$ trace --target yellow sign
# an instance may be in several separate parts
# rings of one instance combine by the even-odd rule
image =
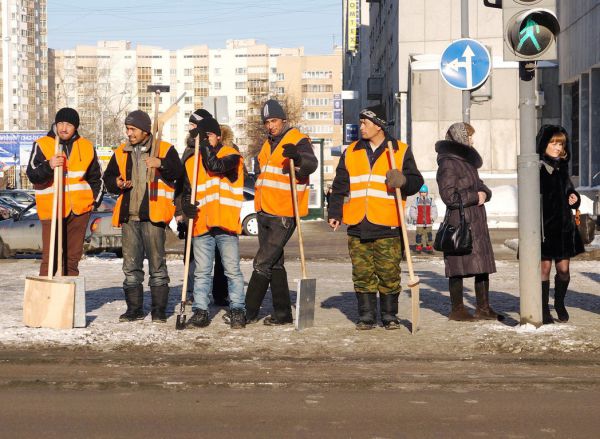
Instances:
[[[360,0],[348,0],[347,19],[347,51],[354,52],[358,51],[359,40],[360,18]]]

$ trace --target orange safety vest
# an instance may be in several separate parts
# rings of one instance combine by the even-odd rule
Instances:
[[[148,188],[149,212],[150,221],[154,223],[163,223],[168,224],[174,216],[175,211],[174,198],[175,186],[163,180],[159,169],[156,169],[154,181],[150,183]],[[121,144],[114,153],[120,173],[120,177],[126,181],[126,165],[130,155],[129,152],[124,151],[125,144]],[[118,198],[113,213],[112,224],[116,227],[120,227],[120,211],[123,198],[123,193]],[[157,158],[164,159],[172,145],[166,142],[161,141]]]
[[[272,152],[269,142],[265,141],[259,154],[258,159],[261,171],[258,177],[255,187],[255,211],[263,211],[272,215],[290,217],[294,217],[289,171],[289,159],[283,157],[283,145],[290,143],[295,144],[308,137],[295,128],[291,128],[284,136]],[[309,177],[302,179],[296,179],[299,215],[305,217],[308,213],[309,189],[308,190]]]
[[[226,176],[208,171],[204,167],[200,156],[198,162],[198,173],[196,191],[196,198],[199,208],[198,215],[194,221],[193,236],[199,236],[204,234],[214,227],[239,234],[241,233],[240,212],[244,198],[243,193],[244,173],[243,160],[238,151],[228,146],[222,146],[217,154],[217,158],[222,158],[231,155],[236,155],[240,156],[237,172],[238,178],[232,183]],[[193,155],[186,160],[185,166],[189,181],[193,181],[194,156]]]
[[[349,201],[343,205],[343,223],[350,225],[357,225],[366,217],[372,224],[394,227],[400,226],[400,222],[397,211],[395,195],[395,189],[386,187],[386,172],[391,169],[388,150],[379,156],[371,169],[366,150],[360,149],[355,149],[358,142],[354,142],[347,148],[345,156],[345,165],[350,177],[350,188]],[[398,141],[398,150],[393,153],[397,169],[402,170],[403,162],[408,145]]]
[[[93,208],[94,200],[93,191],[84,177],[90,165],[94,159],[94,145],[86,139],[80,137],[73,143],[71,152],[63,169],[63,185],[64,189],[63,214],[65,218],[72,213],[78,215],[90,212]],[[48,183],[41,185],[35,185],[36,208],[40,220],[47,220],[52,218],[52,209],[54,193],[53,184],[53,177]],[[44,136],[36,141],[45,156],[48,160],[55,155],[55,139],[48,136]]]

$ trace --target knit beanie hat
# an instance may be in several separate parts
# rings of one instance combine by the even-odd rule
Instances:
[[[135,110],[130,112],[125,119],[125,125],[130,125],[148,133],[151,133],[151,129],[152,123],[149,115],[145,112],[141,110]]]
[[[383,128],[387,127],[387,118],[385,108],[383,105],[379,104],[374,106],[368,107],[362,110],[359,114],[359,119],[367,119],[371,121],[375,124]]]
[[[190,123],[198,124],[202,119],[209,118],[213,118],[213,116],[207,110],[203,109],[197,109],[190,115],[189,120]]]
[[[419,190],[419,193],[428,193],[428,189],[427,185],[423,184]]]
[[[465,145],[469,145],[468,137],[474,134],[475,130],[470,124],[462,122],[458,122],[451,125],[448,129],[444,140],[453,141]]]
[[[218,136],[221,136],[221,129],[219,124],[217,120],[211,117],[209,118],[205,118],[198,122],[198,129],[205,133],[212,133]]]
[[[59,110],[56,114],[55,119],[55,123],[63,122],[67,122],[73,125],[76,130],[79,126],[80,122],[79,114],[74,108],[64,107]]]
[[[285,112],[281,105],[275,100],[271,99],[266,101],[262,109],[262,117],[263,125],[266,121],[266,120],[275,118],[285,120],[287,119]]]

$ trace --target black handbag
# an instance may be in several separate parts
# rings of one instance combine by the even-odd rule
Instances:
[[[454,226],[449,223],[450,213],[450,209],[447,208],[445,216],[436,235],[434,243],[434,249],[449,255],[464,255],[472,253],[472,236],[470,224],[465,219],[463,202],[460,194],[456,191],[454,199],[458,198],[460,219],[458,225]]]

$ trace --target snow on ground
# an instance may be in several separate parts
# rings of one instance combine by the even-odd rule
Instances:
[[[87,348],[101,350],[120,350],[201,351],[209,355],[264,357],[269,356],[299,356],[324,357],[408,355],[449,356],[465,357],[498,353],[540,355],[547,354],[600,354],[600,278],[597,261],[572,261],[571,287],[566,301],[571,317],[570,323],[549,325],[536,329],[532,325],[519,326],[518,265],[515,261],[498,261],[498,273],[491,276],[491,301],[494,308],[508,316],[505,322],[458,323],[447,321],[449,301],[442,259],[415,258],[415,271],[420,278],[421,322],[419,333],[412,337],[408,329],[410,316],[410,297],[406,291],[401,297],[399,315],[406,327],[396,331],[386,331],[380,328],[370,331],[355,331],[354,324],[357,315],[349,262],[308,261],[308,276],[317,278],[316,326],[298,333],[292,326],[266,327],[261,322],[233,332],[222,320],[223,308],[213,309],[213,321],[208,328],[176,331],[174,314],[165,325],[151,324],[149,315],[146,320],[132,323],[118,323],[118,316],[126,309],[121,288],[123,278],[120,259],[91,257],[81,261],[80,268],[86,279],[87,328],[59,330],[29,328],[22,325],[22,302],[24,277],[37,274],[39,261],[31,259],[8,260],[0,263],[0,273],[3,283],[0,306],[4,313],[0,321],[0,346],[7,348]],[[172,287],[169,311],[178,310],[183,267],[181,260],[170,260],[168,264]],[[293,302],[300,269],[298,261],[288,261],[287,265]],[[465,303],[472,308],[475,303],[472,278],[465,281]],[[242,261],[242,268],[247,282],[252,269],[251,261]],[[261,315],[268,315],[271,305],[268,293]],[[145,297],[145,309],[149,310],[149,291]],[[192,314],[188,306],[187,317]]]

